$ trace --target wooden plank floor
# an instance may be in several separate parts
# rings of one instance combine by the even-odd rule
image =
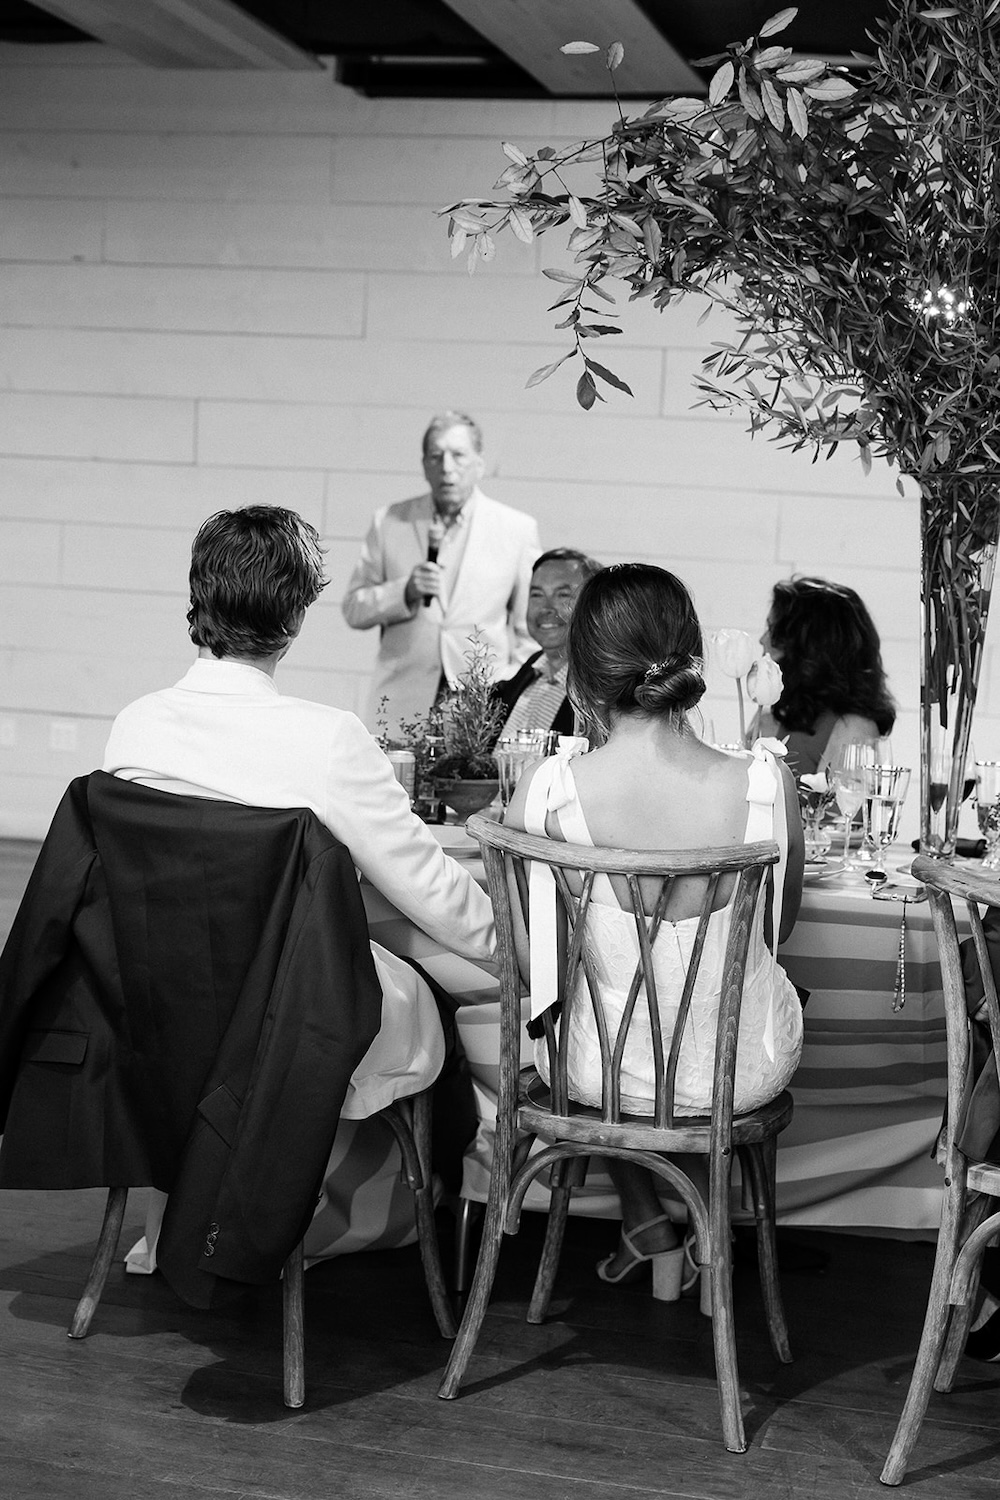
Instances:
[[[117,1263],[87,1341],[71,1343],[65,1332],[99,1226],[103,1193],[0,1193],[0,1499],[92,1500],[250,1497],[254,1500],[425,1500],[635,1500],[652,1495],[727,1500],[884,1496],[877,1478],[902,1402],[919,1333],[932,1259],[930,1245],[800,1231],[782,1238],[786,1252],[817,1251],[823,1264],[786,1269],[783,1277],[795,1363],[779,1367],[770,1352],[752,1266],[738,1264],[735,1283],[742,1384],[750,1450],[730,1456],[721,1445],[710,1328],[692,1303],[657,1305],[645,1288],[615,1289],[597,1282],[592,1267],[613,1238],[610,1224],[571,1220],[552,1316],[542,1328],[526,1325],[523,1314],[541,1238],[539,1217],[526,1214],[521,1236],[505,1244],[496,1294],[462,1396],[449,1404],[435,1398],[447,1351],[429,1313],[415,1249],[348,1257],[316,1267],[306,1277],[307,1403],[298,1413],[283,1408],[280,1387],[280,1298],[276,1288],[250,1295],[226,1313],[199,1313],[181,1305],[159,1278],[126,1277]],[[934,1398],[905,1490],[935,1500],[995,1497],[1000,1487],[999,1368],[964,1362],[953,1394]],[[16,901],[32,851],[0,845],[0,903]],[[144,1195],[136,1193],[127,1213],[124,1245],[140,1232]]]

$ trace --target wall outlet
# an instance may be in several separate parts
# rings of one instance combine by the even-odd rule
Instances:
[[[54,751],[61,752],[72,752],[78,749],[78,726],[76,721],[63,719],[52,719],[49,725],[49,748]]]

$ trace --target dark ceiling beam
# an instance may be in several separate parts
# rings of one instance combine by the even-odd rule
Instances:
[[[624,45],[624,59],[615,73],[615,82],[621,95],[651,99],[671,95],[704,95],[705,83],[632,0],[444,0],[447,6],[546,88],[553,96],[582,97],[609,97],[614,93],[603,58],[594,54],[566,55],[559,50],[564,43],[581,40],[595,43],[603,49],[616,40]]]
[[[37,7],[69,23],[103,43],[154,67],[173,68],[312,70],[322,67],[318,60],[254,18],[230,0],[123,0],[32,0]]]

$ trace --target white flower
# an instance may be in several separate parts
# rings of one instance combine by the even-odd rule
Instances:
[[[756,647],[752,638],[747,631],[726,628],[716,631],[712,638],[718,666],[724,674],[737,680],[743,678],[750,669],[754,659]]]
[[[805,788],[808,792],[820,795],[827,793],[831,788],[826,772],[820,771],[814,774],[804,774],[799,777],[800,785]]]
[[[752,664],[747,679],[747,690],[749,697],[761,707],[769,708],[781,697],[783,682],[780,666],[767,653]]]

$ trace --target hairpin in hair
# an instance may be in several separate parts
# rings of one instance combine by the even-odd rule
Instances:
[[[652,679],[665,673],[669,665],[668,661],[651,662],[644,674],[644,684],[648,684]]]

